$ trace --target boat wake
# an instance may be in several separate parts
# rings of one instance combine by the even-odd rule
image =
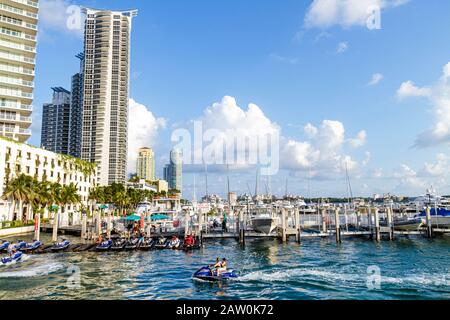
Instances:
[[[236,280],[243,282],[281,282],[283,283],[289,281],[309,281],[314,280],[333,284],[337,282],[352,284],[359,284],[365,286],[368,278],[367,273],[349,273],[335,272],[318,269],[309,269],[295,268],[297,269],[276,270],[271,272],[269,271],[255,271],[244,275]],[[416,286],[422,285],[429,286],[437,286],[450,287],[450,274],[418,274],[416,275],[410,275],[402,277],[382,276],[380,280],[381,286],[385,285]]]
[[[29,278],[45,276],[58,271],[66,267],[61,263],[50,263],[34,267],[30,267],[24,270],[16,270],[12,271],[0,272],[0,278]]]

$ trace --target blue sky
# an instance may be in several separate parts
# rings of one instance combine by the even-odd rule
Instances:
[[[315,196],[342,196],[346,194],[345,173],[342,169],[343,158],[350,164],[349,172],[355,194],[366,196],[376,193],[421,194],[432,184],[443,194],[450,193],[448,180],[450,159],[448,128],[438,118],[450,119],[450,103],[446,98],[450,92],[443,69],[450,60],[450,2],[442,0],[363,0],[368,4],[379,4],[381,11],[381,30],[370,30],[365,26],[366,8],[347,7],[342,1],[316,0],[252,1],[233,0],[221,1],[146,0],[126,1],[83,1],[41,0],[41,16],[35,86],[35,106],[32,144],[39,145],[42,104],[51,100],[51,86],[62,86],[70,89],[70,78],[78,69],[76,53],[83,50],[82,32],[67,29],[65,9],[72,4],[109,9],[139,9],[139,14],[134,20],[132,37],[131,98],[140,105],[131,111],[130,134],[138,141],[153,146],[157,154],[157,172],[161,175],[171,147],[170,136],[176,127],[189,127],[189,120],[200,119],[215,123],[214,115],[206,117],[203,112],[208,108],[221,111],[222,118],[239,108],[245,113],[250,102],[257,105],[271,125],[278,127],[282,136],[279,174],[271,178],[271,190],[283,195],[287,176],[289,192]],[[247,192],[247,182],[254,190],[255,170],[231,172],[232,190]],[[203,194],[205,177],[202,172],[189,172],[184,175],[184,195],[189,198],[193,191],[193,175],[197,176],[197,194]],[[226,188],[223,171],[210,172],[209,185],[210,192],[225,194]],[[265,122],[247,115],[243,118],[256,123],[249,128],[260,128]],[[248,126],[237,123],[234,128],[241,129]],[[223,102],[224,95],[235,98]],[[311,174],[309,190],[307,181]]]

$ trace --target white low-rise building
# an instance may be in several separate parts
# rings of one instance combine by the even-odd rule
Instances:
[[[90,189],[96,186],[97,172],[97,167],[93,164],[87,163],[79,159],[55,153],[39,148],[0,137],[0,195],[3,195],[4,190],[8,182],[22,174],[34,177],[38,181],[47,181],[64,185],[68,185],[72,183],[77,186],[79,194],[81,198],[81,204],[73,205],[68,205],[60,209],[60,226],[68,225],[69,221],[74,224],[79,223],[81,216],[81,205],[90,210],[91,206],[89,198]],[[33,218],[32,208],[25,204],[21,210],[16,204],[14,211],[12,199],[6,200],[0,199],[0,221],[29,220]],[[48,212],[46,212],[43,217],[48,219]]]

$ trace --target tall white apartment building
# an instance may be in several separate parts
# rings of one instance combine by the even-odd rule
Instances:
[[[126,179],[128,127],[129,70],[130,66],[130,41],[132,20],[137,14],[137,10],[123,11],[108,11],[85,8],[84,11],[86,15],[84,49],[84,99],[82,145],[81,156],[83,160],[98,164],[98,183],[103,186],[115,183],[124,183]]]
[[[0,135],[6,137],[22,142],[26,141],[31,135],[31,119],[35,71],[36,43],[38,16],[38,0],[0,0]]]

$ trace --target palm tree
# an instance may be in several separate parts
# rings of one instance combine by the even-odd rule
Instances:
[[[77,204],[81,203],[81,198],[79,194],[78,193],[78,188],[75,184],[71,183],[71,184],[63,186],[61,192],[61,202],[65,205],[71,205],[73,206]]]
[[[23,174],[21,174],[16,178],[12,180],[8,183],[2,196],[4,200],[13,199],[13,214],[15,211],[17,201],[19,204],[19,209],[20,217],[22,217],[23,211],[23,204],[30,201],[33,195],[31,190],[32,178]]]

